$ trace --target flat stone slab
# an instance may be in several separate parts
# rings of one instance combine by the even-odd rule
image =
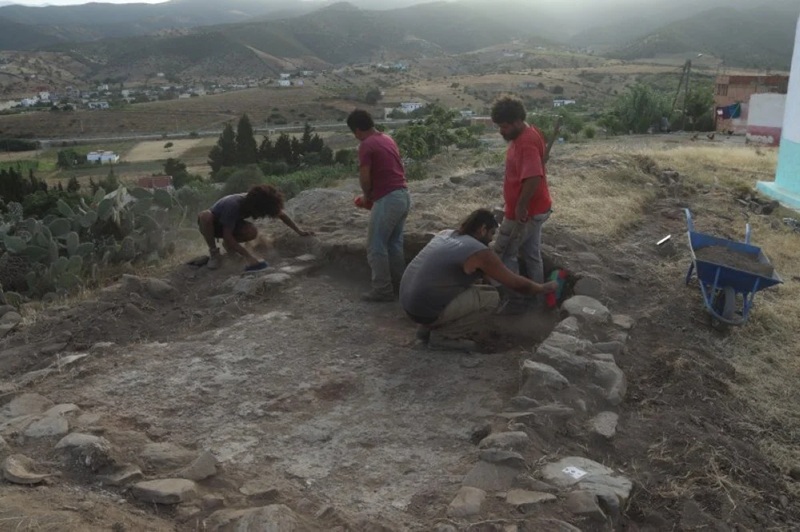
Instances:
[[[526,469],[526,463],[522,455],[513,451],[497,449],[486,449],[481,451],[479,456],[480,460],[494,464],[499,464],[521,470]]]
[[[603,284],[600,280],[594,277],[586,276],[577,281],[574,287],[574,294],[582,296],[586,296],[597,299],[601,298],[604,294]]]
[[[207,478],[216,475],[217,471],[216,467],[218,462],[215,456],[208,451],[204,452],[188,466],[178,471],[175,475],[176,477],[195,481],[199,481]]]
[[[6,457],[3,462],[2,467],[3,477],[8,481],[15,484],[30,485],[39,484],[52,475],[46,474],[42,474],[35,472],[36,467],[35,462],[26,456],[21,454],[17,454]]]
[[[40,414],[56,405],[52,401],[43,396],[33,393],[26,393],[15,398],[0,411],[0,421],[5,420],[27,415]]]
[[[28,425],[24,432],[25,437],[36,438],[62,436],[69,432],[69,422],[64,416],[58,415],[50,415],[42,418]]]
[[[556,501],[557,497],[551,493],[537,492],[518,489],[513,489],[508,491],[506,498],[506,502],[521,511],[525,513],[535,510],[536,506],[542,503]]]
[[[533,392],[543,389],[561,390],[568,387],[570,383],[563,375],[550,365],[530,360],[527,360],[523,362],[522,371],[523,377],[526,378],[525,383],[522,388],[522,393]]]
[[[559,322],[554,329],[554,332],[558,332],[563,334],[574,335],[578,334],[580,330],[580,325],[578,320],[575,316],[570,316]]]
[[[612,322],[617,326],[624,330],[630,330],[635,326],[635,321],[632,317],[625,315],[613,315]]]
[[[9,311],[11,312],[7,312],[0,317],[0,338],[4,337],[13,330],[21,323],[22,319],[21,315],[14,311]]]
[[[175,469],[186,466],[192,462],[198,455],[194,452],[174,444],[167,442],[147,444],[140,455],[141,459],[156,468]]]
[[[287,506],[280,504],[275,504],[257,508],[253,508],[241,510],[220,510],[212,514],[205,522],[209,530],[233,530],[245,532],[255,531],[276,532],[300,532],[304,529],[298,516]]]
[[[589,351],[592,345],[589,341],[581,339],[569,334],[562,333],[554,330],[542,343],[544,345],[550,346],[564,351],[572,355],[581,355]]]
[[[514,450],[518,451],[527,449],[531,443],[529,438],[525,432],[517,431],[507,432],[491,434],[479,442],[479,448],[483,449],[496,448],[494,449]]]
[[[109,441],[104,438],[93,435],[80,433],[71,433],[60,440],[55,447],[56,450],[60,450],[68,454],[73,461],[78,464],[93,470],[97,470],[106,466],[113,464],[114,460],[111,456],[111,445]]]
[[[512,487],[514,480],[519,473],[517,469],[507,466],[480,461],[473,468],[466,476],[462,483],[465,486],[473,487],[481,489],[485,491],[504,491]]]
[[[570,314],[568,315],[593,323],[604,323],[611,320],[611,314],[608,308],[597,300],[591,297],[581,295],[577,295],[568,299],[562,304],[562,308]]]
[[[123,486],[133,482],[137,482],[143,478],[143,474],[140,468],[132,464],[127,464],[115,468],[106,474],[99,477],[100,482],[106,485],[113,486]]]
[[[177,504],[194,499],[197,495],[197,491],[196,484],[192,481],[184,479],[164,479],[140,482],[132,486],[132,494],[140,501],[161,504]]]
[[[486,496],[486,492],[478,488],[466,486],[462,486],[454,499],[447,508],[447,517],[455,517],[459,518],[468,517],[480,514],[481,508]]]
[[[594,475],[613,475],[614,471],[608,467],[586,458],[580,457],[567,457],[558,461],[544,466],[541,472],[542,479],[547,482],[561,488],[568,488],[574,486],[584,478]]]
[[[624,373],[614,362],[597,361],[593,361],[593,379],[595,383],[604,389],[606,399],[611,405],[616,406],[622,403],[627,392],[627,381]]]
[[[609,439],[613,438],[616,432],[619,416],[613,412],[602,412],[590,420],[589,420],[587,424],[590,431],[604,438]]]

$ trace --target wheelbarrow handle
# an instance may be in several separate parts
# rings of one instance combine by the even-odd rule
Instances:
[[[745,238],[744,243],[748,245],[750,244],[751,236],[751,226],[748,222],[746,225],[745,234]]]
[[[684,210],[686,217],[688,229],[689,233],[694,231],[694,226],[692,216],[690,210],[686,207]]]

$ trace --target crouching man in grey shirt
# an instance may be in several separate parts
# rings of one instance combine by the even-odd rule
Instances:
[[[540,284],[512,272],[489,247],[497,229],[497,222],[490,210],[480,209],[470,214],[457,230],[445,230],[436,235],[406,268],[400,286],[400,303],[410,318],[419,325],[417,337],[433,349],[475,349],[475,343],[465,338],[475,331],[499,305],[499,293],[490,285],[476,284],[481,278],[487,278],[521,294],[534,295],[556,291],[556,282]]]

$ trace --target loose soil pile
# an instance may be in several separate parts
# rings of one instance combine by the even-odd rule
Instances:
[[[758,262],[758,255],[750,254],[746,253],[723,246],[709,246],[695,250],[696,259],[745,272],[771,278],[774,272],[774,267],[770,264]]]

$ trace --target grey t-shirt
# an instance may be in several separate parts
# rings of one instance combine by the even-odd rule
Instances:
[[[234,194],[226,196],[220,199],[212,205],[211,210],[215,220],[223,227],[235,228],[237,224],[244,218],[241,214],[241,204],[246,196],[245,192],[240,194]]]
[[[415,317],[430,320],[437,318],[452,300],[476,281],[482,275],[479,271],[469,274],[464,273],[463,265],[470,256],[487,249],[487,246],[472,236],[459,234],[452,230],[439,232],[412,261],[405,270],[400,286],[400,302],[405,311]]]

